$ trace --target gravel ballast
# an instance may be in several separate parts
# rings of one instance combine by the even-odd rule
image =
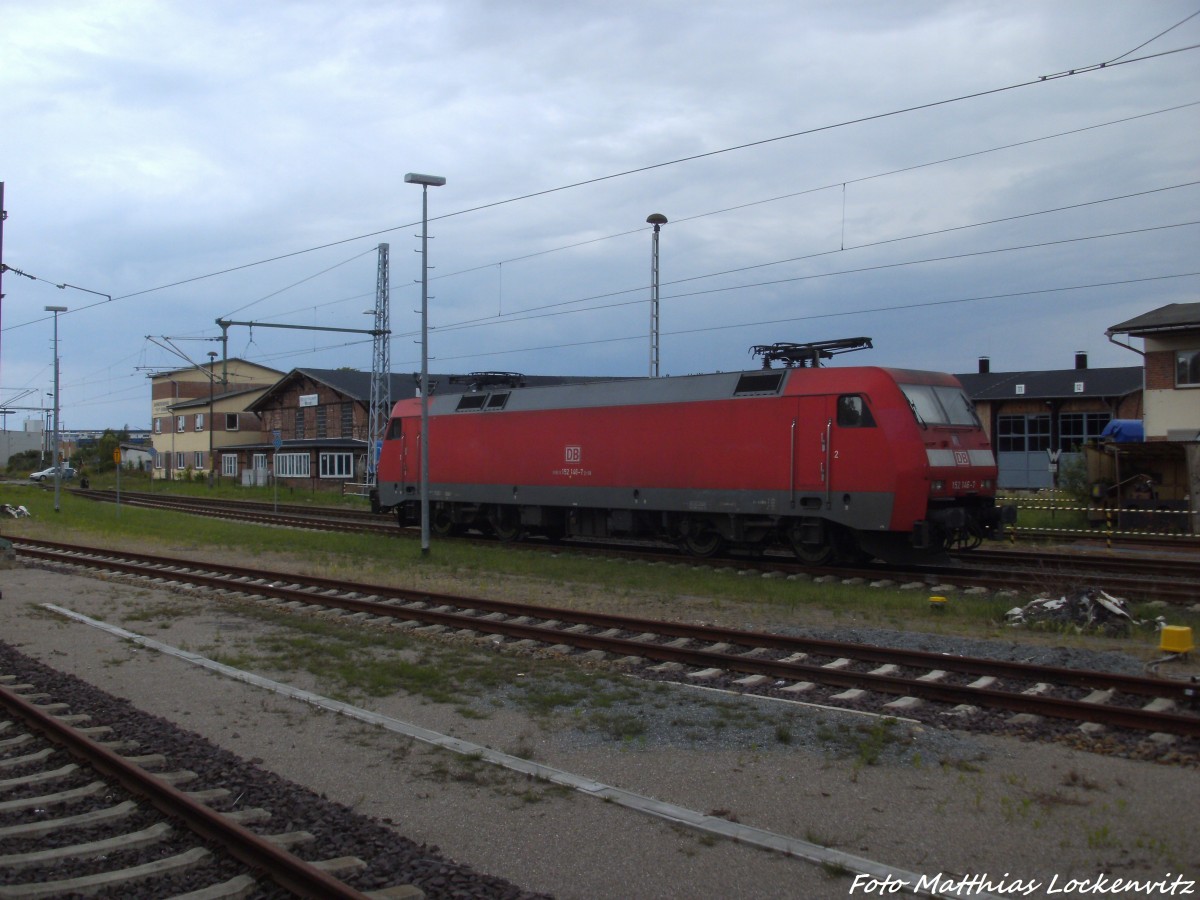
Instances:
[[[1196,792],[1196,771],[1097,755],[1066,747],[969,734],[771,701],[748,701],[698,689],[657,685],[619,711],[636,719],[635,728],[600,728],[585,696],[549,715],[530,713],[514,684],[464,702],[440,702],[402,690],[378,697],[341,697],[392,717],[705,813],[839,849],[920,874],[991,874],[1043,881],[1115,873],[1143,879],[1200,872],[1200,807],[1175,801]],[[846,873],[734,843],[432,748],[212,674],[55,616],[38,605],[49,601],[203,655],[242,656],[253,669],[253,642],[288,631],[209,597],[25,568],[0,570],[0,631],[24,653],[86,680],[148,712],[181,724],[226,750],[400,832],[415,842],[436,845],[449,858],[532,891],[563,897],[847,897],[853,881]],[[897,636],[848,626],[815,632],[814,637],[894,643]],[[303,671],[261,671],[269,677],[326,695],[338,690]],[[924,634],[911,639],[920,648],[954,653],[954,638]],[[996,655],[1031,653],[1027,646],[1005,641],[995,644]],[[1043,648],[1035,661],[1074,664]],[[799,633],[809,625],[780,622]]]

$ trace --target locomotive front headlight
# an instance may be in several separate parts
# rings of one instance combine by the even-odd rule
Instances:
[[[942,493],[945,489],[945,482],[942,480],[935,480],[931,482],[931,493]]]
[[[993,482],[989,479],[985,479],[981,482],[983,490],[989,490],[993,489]]]

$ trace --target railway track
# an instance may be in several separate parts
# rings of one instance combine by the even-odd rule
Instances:
[[[1159,751],[1194,758],[1200,747],[1200,716],[1195,709],[1197,685],[1187,681],[1060,668],[688,624],[417,591],[21,539],[15,539],[18,556],[31,561],[142,578],[161,586],[206,588],[236,600],[254,599],[301,613],[353,616],[355,621],[532,652],[579,656],[591,663],[615,665],[645,676],[941,723],[1034,735],[1058,735],[1081,726],[1086,734],[1113,733],[1144,756]]]
[[[285,790],[300,790],[254,774],[208,745],[198,748],[196,736],[165,733],[166,723],[141,721],[117,702],[7,650],[0,655],[0,874],[0,899],[79,896],[103,892],[120,896],[171,897],[202,889],[208,897],[229,897],[281,890],[298,897],[419,899],[425,893],[410,885],[395,884],[384,891],[363,890],[352,885],[370,866],[362,859],[344,854],[331,838],[328,803],[309,801],[306,825]],[[370,859],[378,854],[378,826],[363,826],[358,849]],[[185,768],[173,768],[182,745],[190,756]],[[278,813],[252,804],[264,799],[283,807]],[[379,870],[368,874],[378,884]]]
[[[786,556],[707,558],[704,565],[875,581],[886,579],[902,582],[922,581],[931,587],[948,585],[1047,593],[1069,592],[1083,586],[1095,586],[1135,602],[1159,600],[1176,605],[1190,605],[1200,600],[1200,558],[1159,554],[1143,557],[1116,555],[1099,550],[1075,552],[983,548],[955,555],[951,566],[886,566],[821,568],[802,565]],[[248,501],[219,501],[142,492],[122,494],[122,503],[259,524],[348,533],[362,533],[412,537],[389,520],[372,514],[345,509],[284,506]],[[570,541],[558,546],[536,541],[522,546],[568,548],[580,551],[655,560],[677,561],[685,556],[668,548],[631,548],[610,544]],[[113,491],[77,491],[78,495],[102,502],[116,499]]]
[[[367,533],[397,535],[401,533],[393,521],[371,513],[333,507],[313,508],[246,501],[212,500],[148,492],[122,492],[119,499],[122,505],[187,513],[244,522],[350,533]],[[116,502],[116,491],[97,490],[73,490],[76,496],[100,502]]]

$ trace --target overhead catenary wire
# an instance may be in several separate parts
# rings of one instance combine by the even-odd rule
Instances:
[[[1030,297],[1071,291],[1113,287],[1200,276],[1200,270],[1139,278],[1012,292],[916,302],[886,306],[791,316],[753,322],[714,325],[663,332],[667,336],[678,336],[716,331],[725,331],[847,316],[894,312],[912,309],[1005,299]],[[550,350],[567,349],[604,344],[645,340],[645,334],[639,334],[504,350],[488,350],[466,354],[440,357],[443,361],[480,358]]]
[[[663,300],[675,300],[709,293],[769,286],[781,283],[865,272],[885,268],[891,268],[1070,243],[1172,228],[1197,223],[1180,223],[1129,231],[1062,239],[1004,248],[913,260],[724,287],[717,289],[670,295]],[[851,251],[989,225],[1103,204],[1197,185],[1200,180],[1163,187],[1004,217],[892,238],[850,247]],[[644,286],[524,309],[504,316],[491,316],[441,326],[438,331],[445,332],[501,322],[517,322],[574,312],[591,312],[616,308],[642,302],[637,300],[549,313],[545,311],[564,306],[641,291]],[[677,279],[666,284],[673,285],[831,255],[843,251],[831,250]],[[261,360],[270,361],[355,346],[363,342],[353,341],[302,350],[292,350],[260,356]],[[250,347],[256,346],[252,336],[243,355],[249,354]],[[408,332],[394,335],[393,340],[412,335]],[[85,378],[78,386],[88,384],[91,379]],[[346,262],[364,255],[360,254]]]
[[[1181,110],[1200,105],[1200,100],[1185,103],[1032,138],[856,177],[846,179],[841,182],[814,187],[696,214],[677,216],[674,220],[676,227],[683,223],[725,213],[790,199],[839,187],[843,188],[843,202],[845,187],[896,175],[1078,134]],[[525,261],[642,232],[645,227],[640,227],[517,256],[472,266],[443,274],[431,276],[431,280],[444,280],[513,263]],[[277,314],[274,319],[295,318],[316,310],[376,296],[374,291],[365,291],[348,296]],[[1076,207],[1062,207],[1054,209],[956,227],[962,229],[1067,209]],[[503,316],[503,279],[498,274],[498,289],[500,300],[496,317]],[[844,247],[844,236],[842,249],[859,249],[889,242],[884,241]],[[937,234],[943,232],[928,232],[923,234],[890,239],[896,241]],[[1106,198],[1075,206],[1100,203],[1122,198]],[[374,251],[376,247],[372,247],[347,262]],[[413,285],[401,285],[392,288],[393,293]],[[583,302],[596,297],[590,297],[562,303]],[[759,265],[772,265],[793,260],[782,260]],[[645,290],[642,285],[628,290]],[[1141,195],[1131,193],[1123,198]],[[710,277],[726,273],[712,273]],[[510,312],[514,314],[529,309]]]
[[[1200,220],[1195,220],[1121,231],[1066,238],[910,260],[891,262],[821,273],[815,273],[674,294],[662,298],[664,302],[709,294],[774,286],[789,283],[871,272],[1013,252],[1149,233],[1171,229],[1200,225]],[[594,306],[565,310],[557,307],[631,293],[644,289],[639,287],[536,308],[500,317],[491,316],[439,327],[437,332],[445,333],[501,324],[519,323],[571,314],[607,311],[644,302],[642,298]],[[761,268],[781,262],[800,261],[844,252],[838,249],[782,261],[752,265],[713,274],[729,274]],[[901,238],[886,239],[877,243],[885,244],[974,226],[957,226],[933,232]],[[607,339],[592,342],[570,343],[530,349],[561,349],[593,343],[608,343]],[[1108,198],[1051,210],[1047,212],[1084,207],[1117,198]],[[1200,182],[1189,182],[1181,185],[1151,190],[1125,196],[1130,197],[1178,187],[1191,186]],[[679,284],[715,276],[711,274],[675,280],[666,284]],[[285,358],[309,351],[286,351],[268,358]],[[392,335],[392,340],[414,336],[417,332],[403,332]],[[713,329],[700,328],[679,332],[669,332],[673,335],[700,332]],[[361,341],[321,348],[321,351],[355,345]],[[484,351],[474,355],[486,356],[515,351]],[[918,303],[895,308],[918,308],[935,304]],[[1039,213],[1030,213],[994,221],[1024,218]]]
[[[1200,224],[1198,221],[1079,238],[1075,238],[1006,248],[868,266],[853,269],[797,276],[767,281],[721,287],[670,295],[662,298],[664,302],[698,296],[812,280],[893,269],[936,262],[946,262],[964,258],[1044,247],[1067,243],[1111,237],[1124,236],[1169,228]],[[645,301],[639,299],[576,310],[560,310],[556,312],[545,312],[514,320],[518,322],[582,312],[606,311],[626,305],[637,305]],[[490,323],[481,322],[459,328],[443,328],[438,331],[450,331],[476,327],[484,327]]]
[[[593,183],[597,180],[604,180],[610,177],[617,177],[621,174],[628,174],[626,173],[618,173],[612,176],[605,176],[605,179],[595,179],[583,182],[579,182],[573,185],[564,185],[563,187],[554,189],[552,191],[538,192],[535,194],[525,195],[521,197],[511,198],[510,200],[502,201],[500,202],[503,203],[514,202],[518,200],[525,199],[532,196],[539,196],[545,193],[551,193],[555,190],[565,190],[580,185]],[[752,142],[754,143],[738,146],[740,147],[727,148],[723,151],[714,151],[714,153],[719,152],[727,152],[731,150],[741,149],[742,147],[755,146],[762,142]],[[448,218],[453,215],[461,215],[464,213],[474,211],[472,210],[460,210],[460,211],[437,217],[435,218]],[[301,351],[297,351],[295,352],[291,352],[280,354],[276,357],[272,358],[283,358],[287,356],[301,355]],[[1116,59],[1123,59],[1124,57],[1146,45],[1150,41],[1148,41],[1131,51],[1127,51],[1127,53],[1122,55],[1123,56]],[[338,302],[347,302],[350,300],[356,298],[346,298],[345,300],[339,301],[331,301],[327,304],[322,304],[322,306],[327,305],[331,305]],[[839,186],[842,184],[853,183],[860,179],[848,179],[843,182],[838,182]],[[683,217],[673,217],[674,222],[678,223],[687,220]],[[797,135],[785,135],[771,140],[781,140]],[[918,166],[914,166],[910,167],[905,167],[905,169],[895,170],[893,171],[906,171],[920,167]],[[322,249],[328,246],[333,246],[333,244],[327,244],[314,248],[309,248],[312,250]],[[1081,74],[1085,71],[1081,69],[1079,70],[1072,70],[1069,74]],[[282,290],[261,299],[265,300],[271,296],[275,296],[288,288],[280,289]],[[91,306],[85,306],[83,307],[76,307],[74,311],[83,311]],[[708,213],[702,213],[695,217],[699,217],[705,215],[715,215],[717,212],[710,212]],[[893,240],[904,240],[911,239],[911,236],[905,236],[905,237],[890,239]],[[866,176],[863,178],[881,177],[886,173],[881,173],[873,176]],[[534,256],[542,255],[547,252],[553,252],[551,251],[539,251],[539,253],[529,255]],[[640,227],[639,229],[635,229],[628,232],[624,232],[624,234],[628,234],[643,230]],[[116,299],[129,299],[127,298],[138,295],[126,295],[124,296]],[[253,338],[251,335],[251,343],[248,345],[247,350],[254,346],[253,342]],[[682,162],[699,157],[689,157],[677,162]],[[694,276],[694,278],[713,277],[710,275],[702,275],[700,276]],[[288,254],[289,256],[293,255],[297,255],[300,253],[311,252],[307,250],[305,251],[298,251],[297,254]],[[1088,129],[1077,129],[1072,132],[1066,132],[1069,133],[1075,133]],[[364,254],[372,252],[374,249],[373,247],[367,249]],[[597,240],[601,240],[604,238],[598,238],[585,243],[593,243]],[[396,228],[411,227],[408,225],[403,225],[401,226],[396,226]],[[936,164],[934,163],[923,163],[921,166]],[[630,170],[631,172],[638,171],[643,171],[646,169],[640,169],[636,170]],[[673,161],[659,165],[667,165],[677,161]],[[777,263],[764,263],[760,265],[771,265]],[[102,301],[91,305],[103,305]],[[1140,60],[1128,60],[1129,63],[1136,62]],[[959,228],[970,227],[976,227],[974,226],[958,226]],[[503,311],[502,307],[498,312],[499,316]],[[988,151],[977,151],[977,153],[990,152]],[[306,350],[302,352],[306,354],[311,351]],[[474,209],[481,209],[487,207],[477,207]],[[1168,32],[1177,26],[1172,26],[1172,29],[1167,29]],[[1015,144],[1013,145],[1005,145],[1008,146],[1017,146],[1020,144]],[[761,202],[770,202],[768,201],[755,201],[756,203]],[[669,297],[668,300],[677,298],[674,297]],[[488,206],[497,205],[499,204],[488,204]],[[1142,114],[1145,115],[1152,115],[1153,113]],[[345,243],[345,241],[340,241],[336,243]],[[859,245],[862,246],[872,246],[869,244],[865,245]],[[1100,126],[1087,126],[1090,128]],[[1167,32],[1162,32],[1158,37]],[[355,240],[359,238],[347,239],[350,240]],[[377,232],[374,234],[379,234],[384,232]],[[1180,48],[1183,49],[1194,49],[1192,48]],[[638,288],[634,290],[645,289],[643,288]],[[572,302],[583,302],[581,301],[569,301]],[[675,284],[677,282],[670,282],[671,284]],[[1152,38],[1151,41],[1155,40],[1157,38]],[[863,120],[854,120],[858,122]],[[733,207],[737,209],[742,207]],[[256,263],[251,265],[256,265],[260,263]],[[202,276],[206,278],[211,276]],[[1022,143],[1030,143],[1028,142],[1019,142]],[[212,273],[215,274],[223,274],[221,273]],[[1153,57],[1145,57],[1149,59]],[[388,229],[392,231],[396,229]],[[366,235],[368,237],[374,235]],[[284,257],[276,257],[280,259]],[[368,296],[364,294],[360,296]],[[688,295],[680,295],[684,297]],[[588,300],[592,298],[584,298]],[[1173,52],[1180,52],[1178,51],[1170,51]],[[977,95],[969,95],[972,96],[979,96]],[[944,101],[947,102],[954,102],[952,101]],[[702,154],[705,155],[712,155],[710,154]],[[968,155],[975,155],[973,154],[965,154]],[[450,277],[448,276],[440,276],[443,277]],[[673,334],[677,332],[670,332]],[[302,283],[301,281],[296,284]],[[921,108],[920,106],[915,108]],[[1135,116],[1130,118],[1136,118]],[[1039,140],[1038,138],[1033,140]],[[816,188],[811,190],[817,190]],[[271,259],[266,261],[272,261]],[[259,300],[254,302],[260,302]],[[654,166],[653,168],[659,166]]]
[[[674,222],[676,226],[686,222],[833,189],[880,179],[936,166],[1061,138],[1182,110],[1200,105],[1200,100],[1184,103],[1040,136],[896,168],[847,179],[740,204],[690,215],[676,216]],[[563,251],[639,233],[645,229],[640,227],[505,259],[469,267],[440,275],[433,276],[433,280],[447,279],[504,264],[524,261]],[[375,251],[376,247],[372,246],[346,260],[324,269],[235,310],[230,315],[277,295]],[[277,318],[296,317],[318,309],[375,296],[373,290],[279,314]],[[20,271],[10,266],[9,269],[33,280],[57,285],[57,280],[44,278]],[[956,227],[961,229],[999,222],[1006,219],[998,219]],[[923,234],[891,239],[897,241],[936,234],[940,232],[930,232]],[[876,245],[887,241],[856,245],[848,249],[859,249]],[[604,294],[562,303],[582,302],[611,294]],[[771,265],[803,258],[797,258],[765,263],[758,265]],[[3,330],[24,326],[40,320],[32,320]],[[1042,214],[1035,212],[1016,216],[1011,219]],[[1108,198],[1104,200],[1088,201],[1093,204],[1121,198]],[[74,308],[78,312],[91,307],[86,306]],[[627,290],[644,290],[644,285]],[[1056,210],[1042,211],[1049,212],[1073,208],[1061,207]],[[397,286],[393,291],[400,290],[408,286]],[[558,303],[536,308],[550,308]],[[713,276],[727,273],[713,273]],[[123,295],[120,299],[133,295]]]
[[[918,163],[861,176],[843,179],[838,181],[691,215],[675,216],[672,220],[676,228],[682,223],[835,189],[901,174],[1066,137],[1168,113],[1200,105],[1200,100],[1185,103],[1032,138]],[[644,226],[504,259],[481,264],[435,276],[430,280],[442,280],[487,269],[495,266],[524,261],[560,252],[640,233],[646,230]]]
[[[675,225],[711,216],[836,188],[869,181],[1082,133],[1197,106],[1200,100],[1185,103],[1041,136],[852,178],[846,180],[701,213],[676,217]],[[856,250],[1010,221],[1127,199],[1194,185],[1199,181],[1180,184],[1042,210],[845,247],[843,234],[841,250]],[[637,228],[471,267],[436,276],[434,280],[441,280],[621,237],[642,232],[644,228]],[[830,250],[819,253],[756,264],[752,266],[678,279],[666,284],[721,275],[827,255]],[[512,311],[511,315],[643,290],[645,284],[623,290]],[[322,308],[374,296],[374,291],[357,294],[280,314],[278,318],[294,317]],[[440,326],[444,330],[477,321],[492,321],[504,315],[502,304],[496,315]],[[374,251],[372,247],[347,262]]]
[[[1151,38],[1138,45],[1125,53],[1108,61],[1105,65],[1110,65],[1139,50],[1147,46],[1190,20],[1200,14],[1200,9]]]
[[[430,217],[428,221],[439,221],[646,172],[766,145],[844,128],[1036,86],[1050,81],[1153,60],[1200,49],[1200,43],[1181,47],[1133,58],[1085,66],[994,88],[990,88],[849,119],[637,167],[490,202]],[[122,301],[326,249],[384,235],[405,228],[415,227],[419,222],[413,221],[250,262],[113,297],[104,303]],[[70,314],[82,312],[102,304],[98,302],[72,308]],[[7,327],[4,331],[20,328],[44,320],[43,318]]]
[[[841,249],[833,249],[682,278],[664,282],[664,287],[784,264],[804,261],[926,237],[936,236],[977,227],[1014,221],[1035,216],[1083,208],[1099,204],[1197,185],[1200,181],[1193,181],[1177,185],[1060,207],[899,237],[889,238]],[[631,287],[575,299],[555,302],[508,313],[504,316],[485,316],[439,326],[438,331],[444,332],[505,321],[521,321],[535,317],[530,314],[600,299],[645,291],[645,285]],[[1067,238],[995,250],[985,250],[928,259],[910,261],[824,274],[820,276],[800,276],[782,281],[866,271],[875,268],[888,268],[931,261],[939,261],[1088,240],[1193,224],[1189,222],[1078,238]],[[743,286],[752,287],[777,282],[763,282]],[[412,332],[404,332],[393,337],[409,336]],[[589,310],[605,307],[588,307]],[[735,289],[740,286],[721,290]]]
[[[787,278],[701,290],[665,296],[663,302],[711,294],[913,266],[996,254],[1147,233],[1169,229],[1200,225],[1200,220],[1193,221],[999,248],[867,266],[837,271],[794,276]],[[667,332],[671,336],[726,329],[801,321],[806,319],[929,307],[987,299],[994,299],[1126,284],[1143,283],[1172,278],[1191,277],[1198,273],[1189,272],[1162,276],[1149,276],[1142,278],[941,301],[921,302],[853,311],[786,318],[761,322],[703,327]],[[498,320],[494,317],[461,325],[438,328],[439,332],[458,331],[503,323],[515,323],[570,314],[604,311],[645,302],[639,298],[616,303],[570,310],[548,311],[544,309],[533,315],[514,315]],[[440,357],[446,360],[558,349],[644,339],[644,333],[635,336],[553,344],[516,350],[486,350],[468,354]],[[307,354],[309,350],[295,350],[259,357],[264,360]],[[365,342],[355,341],[319,348],[325,350],[342,348]],[[415,332],[394,334],[392,340],[413,336]]]
[[[265,295],[240,307],[236,308],[225,314],[222,318],[228,318],[249,308],[317,278],[334,270],[376,251],[376,247],[370,247],[344,260],[310,275],[284,287]]]

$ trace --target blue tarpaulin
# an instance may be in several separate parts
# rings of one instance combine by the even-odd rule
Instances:
[[[1105,427],[1101,433],[1101,440],[1107,440],[1120,443],[1139,442],[1144,441],[1144,428],[1142,420],[1132,419],[1113,419]]]

